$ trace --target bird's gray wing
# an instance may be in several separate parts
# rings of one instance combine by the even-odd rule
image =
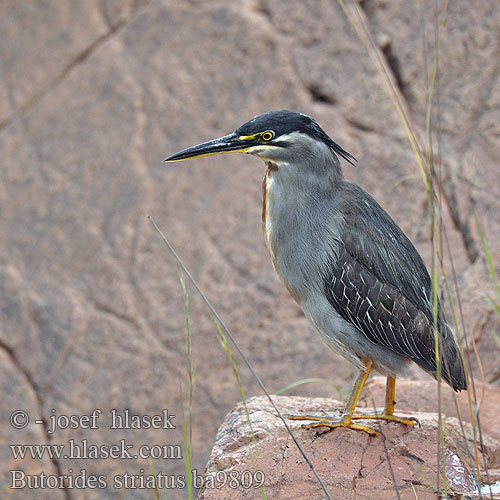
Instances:
[[[425,370],[435,375],[436,370],[432,304],[432,283],[424,263],[417,251],[401,230],[375,200],[355,184],[346,182],[338,200],[338,209],[343,218],[343,222],[340,236],[341,244],[335,260],[325,273],[325,292],[329,301],[343,318],[352,323],[373,343],[381,344],[393,351],[410,358]],[[456,389],[462,389],[465,383],[462,364],[454,338],[439,312],[438,327],[444,361],[441,368],[443,377]]]

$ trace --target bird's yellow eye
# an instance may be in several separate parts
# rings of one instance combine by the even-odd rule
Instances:
[[[266,131],[261,134],[261,139],[265,141],[270,141],[274,136],[274,132],[272,131]]]

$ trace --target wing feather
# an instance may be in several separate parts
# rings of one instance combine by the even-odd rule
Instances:
[[[340,237],[341,245],[335,260],[324,275],[326,297],[343,318],[352,323],[373,343],[383,345],[387,348],[411,359],[428,372],[436,374],[435,347],[432,305],[430,301],[432,286],[431,279],[419,254],[407,237],[375,200],[355,184],[346,182],[340,195],[338,208],[344,220]],[[439,308],[438,324],[443,362],[441,368],[442,376],[457,390],[465,388],[465,376],[458,346]]]

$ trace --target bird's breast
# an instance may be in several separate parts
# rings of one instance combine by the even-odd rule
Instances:
[[[294,228],[290,227],[283,218],[283,211],[289,213],[293,212],[293,208],[283,201],[287,199],[287,195],[277,178],[280,175],[279,166],[271,162],[267,162],[268,167],[263,182],[263,195],[262,224],[266,246],[275,270],[289,292],[296,302],[300,305],[301,301],[300,293],[290,280],[289,264],[291,259],[283,259],[283,255],[288,253],[286,250],[290,239],[292,239],[295,232]]]
[[[293,165],[285,164],[277,165],[267,162],[268,167],[263,183],[263,197],[262,224],[266,245],[275,270],[295,300],[300,304],[312,293],[323,289],[323,280],[324,270],[336,260],[338,254],[342,219],[338,214],[335,188],[326,195],[318,196],[324,189],[322,183],[318,186],[302,172],[294,170]]]

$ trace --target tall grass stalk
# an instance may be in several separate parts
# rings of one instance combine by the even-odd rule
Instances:
[[[160,500],[160,496],[155,474],[153,461],[151,457],[149,459],[150,471],[151,477],[152,475],[155,479],[154,480],[154,485],[153,492],[155,500]]]
[[[185,457],[186,481],[188,489],[188,499],[191,500],[193,499],[193,495],[192,472],[193,468],[192,459],[192,442],[189,437],[188,423],[186,422],[185,411],[185,404],[183,395],[182,384],[179,377],[179,386],[181,407],[182,425],[183,436],[185,452]]]
[[[334,389],[343,397],[348,397],[348,395],[339,385],[333,384],[330,380],[322,378],[304,378],[306,379],[301,379],[288,384],[285,386],[275,391],[275,395],[280,395],[292,389],[308,383],[322,383],[330,386]]]
[[[186,352],[188,363],[189,397],[188,400],[188,421],[186,422],[184,407],[184,400],[181,380],[179,379],[180,396],[182,411],[182,424],[185,452],[185,456],[186,478],[188,490],[188,499],[192,500],[193,496],[192,471],[193,459],[193,439],[192,435],[193,429],[193,405],[194,383],[194,369],[192,353],[192,335],[191,322],[189,308],[189,297],[184,278],[181,273],[179,277],[183,292],[184,304],[184,311],[186,322]]]
[[[408,116],[399,94],[390,75],[387,65],[380,54],[367,27],[364,22],[363,17],[356,2],[350,4],[357,17],[355,18],[343,0],[337,0],[337,1],[365,48],[374,65],[379,72],[386,90],[397,112],[402,124],[418,165],[422,178],[423,183],[427,186],[428,182],[427,170],[425,167],[424,159],[412,124]]]
[[[257,468],[261,462],[260,459],[260,455],[257,446],[257,442],[246,400],[240,375],[235,361],[225,335],[220,326],[216,318],[212,315],[210,315],[212,321],[216,329],[220,343],[231,365],[237,384],[238,390],[244,406],[247,422],[250,430],[252,443],[255,446],[251,455],[254,466]],[[267,500],[265,485],[263,483],[260,488],[263,500]]]
[[[474,456],[471,452],[466,440],[464,439],[465,446],[468,456],[475,461],[476,469],[476,478],[477,484],[481,484],[481,470],[480,465],[482,457],[485,470],[487,470],[486,463],[486,456],[479,451],[484,448],[482,434],[478,416],[479,411],[485,396],[485,379],[482,365],[474,338],[475,337],[471,337],[471,342],[477,361],[482,383],[482,387],[481,396],[478,398],[474,384],[470,384],[469,379],[469,373],[466,369],[466,384],[468,388],[467,394],[470,418],[472,423],[473,434],[475,443],[479,442],[481,446],[474,445]],[[457,335],[463,365],[467,367],[465,352],[463,346],[461,331],[448,280],[445,275],[444,283],[452,315],[455,332]],[[458,417],[462,435],[465,436],[465,432],[456,397],[454,397],[455,408]],[[461,316],[461,324],[464,325],[460,296],[460,294],[457,294],[457,300],[459,309]],[[452,262],[452,271],[455,283],[457,283],[456,274]],[[449,242],[447,238],[446,241],[449,248]]]
[[[439,316],[438,303],[438,262],[442,261],[441,245],[442,231],[441,197],[439,197],[438,211],[436,215],[434,183],[435,174],[432,135],[432,115],[434,91],[436,86],[439,66],[439,55],[447,11],[448,1],[444,0],[439,23],[439,29],[437,34],[431,75],[427,83],[426,128],[426,150],[425,161],[426,171],[428,175],[427,192],[429,207],[432,250],[432,294],[435,349],[437,389],[438,399],[439,439],[437,453],[437,463],[441,460],[444,495],[448,495],[448,483],[446,473],[446,464],[445,441],[442,410],[440,338],[438,328]],[[439,491],[440,476],[439,469],[436,473],[437,485],[437,491]],[[438,181],[441,178],[439,170]]]
[[[192,335],[191,322],[189,310],[189,297],[184,278],[182,274],[180,276],[180,280],[183,292],[184,302],[184,312],[186,320],[186,352],[188,363],[189,391],[189,398],[188,402],[189,414],[189,431],[190,451],[192,454],[192,450],[193,410],[194,380],[194,367],[192,353]]]
[[[433,64],[427,90],[426,123],[426,164],[430,177],[428,195],[430,206],[434,208],[433,203],[435,199],[432,179],[437,178],[440,194],[442,189],[440,155],[438,155],[439,161],[438,167],[439,171],[437,176],[434,170],[434,162],[432,134],[433,125],[432,120],[433,100],[439,80],[439,55],[444,32],[446,16],[448,11],[448,0],[443,1],[436,37]],[[439,230],[437,230],[435,211],[432,211],[431,230],[433,249],[433,282],[434,304],[437,305],[437,296],[435,292],[437,281],[437,274],[434,274],[434,267],[435,259],[439,259],[441,272],[446,289],[447,281],[444,266],[444,257],[442,249],[442,243],[443,236],[447,241],[447,234],[443,231],[442,210],[442,197],[439,195],[439,210],[438,214]],[[473,404],[471,391],[468,391],[469,408],[471,413],[475,445],[476,478],[479,485],[481,483],[480,462],[480,450],[477,444],[478,438],[482,448],[482,434],[478,414],[475,410],[477,404]],[[442,422],[441,393],[441,386],[438,382],[438,393],[440,441],[440,448],[442,463],[444,487],[444,493],[447,494],[446,464],[444,434]],[[460,352],[466,374],[466,384],[470,388],[460,332],[456,322],[455,323]],[[440,357],[437,350],[439,346],[437,329],[435,326],[436,352],[436,362],[439,363]],[[450,305],[455,320],[453,300],[448,290],[447,291]],[[475,353],[481,368],[481,364],[474,339],[472,339]],[[456,276],[454,272],[453,257],[450,251],[449,256],[456,283]],[[439,107],[438,109],[437,123],[438,131],[438,140],[440,137]],[[437,325],[436,306],[433,313],[435,325]],[[458,414],[458,405],[454,397],[456,409]],[[461,421],[462,432],[466,435]],[[441,367],[438,363],[438,374]],[[439,98],[439,92],[435,95]],[[475,397],[475,386],[473,390]]]

